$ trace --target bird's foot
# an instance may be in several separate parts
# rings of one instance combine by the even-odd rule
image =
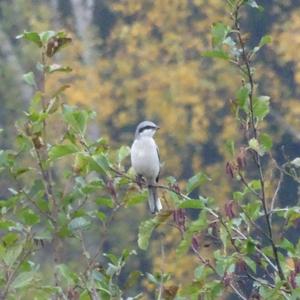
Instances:
[[[146,185],[146,181],[144,177],[143,176],[139,174],[139,175],[136,176],[136,182],[140,189],[144,188],[142,187]]]

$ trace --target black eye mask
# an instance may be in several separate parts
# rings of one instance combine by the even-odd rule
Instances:
[[[156,127],[155,126],[147,125],[148,126],[143,126],[145,127],[140,128],[138,132],[140,133],[144,131],[145,130],[150,129],[154,129],[155,131]]]

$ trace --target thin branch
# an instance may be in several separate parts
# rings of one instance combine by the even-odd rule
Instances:
[[[276,266],[277,265],[274,265],[270,259],[256,246],[255,245],[255,250],[263,257],[276,272],[278,272],[278,270]],[[247,235],[246,237],[240,230],[235,227],[233,227],[233,231],[234,231],[240,235],[243,239],[247,239]]]
[[[53,250],[53,256],[54,264],[57,265],[60,261],[60,238],[58,234],[58,224],[57,222],[59,210],[58,203],[53,191],[53,181],[51,171],[49,168],[45,168],[44,163],[48,158],[48,153],[45,145],[41,146],[37,144],[34,138],[32,138],[32,141],[40,170],[42,175],[43,182],[46,194],[48,199],[51,204],[51,215],[54,225],[54,229],[52,242]],[[42,94],[42,108],[45,113],[48,104],[45,96],[46,74],[47,76],[46,69],[47,62],[46,53],[46,49],[45,45],[42,49],[41,56],[42,65],[44,66],[41,76],[39,84],[39,88]],[[42,138],[46,145],[47,139],[47,125],[46,118],[43,122]],[[55,266],[54,271],[54,282],[56,287],[58,287],[60,283],[57,269]],[[59,297],[56,292],[53,299],[58,299]]]
[[[283,179],[283,172],[280,172],[280,177],[278,181],[276,189],[273,195],[270,208],[270,212],[272,212],[274,209],[276,200],[282,183]],[[270,216],[270,222],[272,222],[272,213]]]
[[[197,249],[192,245],[192,249],[197,258],[201,261],[202,264],[208,266],[215,274],[219,276],[222,281],[223,279],[223,277],[219,275],[215,267],[211,264],[209,260],[202,257]],[[239,299],[246,300],[248,298],[241,294],[241,293],[232,283],[231,281],[229,284],[229,285],[235,294],[241,298]]]
[[[242,206],[239,206],[242,211],[245,215],[251,224],[258,230],[269,240],[271,240],[270,236],[259,226],[256,224],[246,212],[243,208]],[[260,194],[256,192],[253,188],[251,188],[249,184],[242,174],[243,173],[239,172],[239,175],[241,179],[241,181],[252,193],[254,195],[259,199],[262,201],[264,199],[262,199]]]
[[[266,232],[257,224],[255,223],[244,209],[242,206],[239,206],[241,210],[246,217],[253,227],[254,227],[261,233],[269,240],[270,240],[270,238]]]
[[[234,16],[234,28],[236,31],[237,37],[240,47],[242,54],[242,60],[246,67],[247,73],[247,79],[250,85],[249,98],[249,104],[251,125],[253,133],[253,137],[257,140],[257,131],[254,112],[254,81],[249,59],[246,51],[246,47],[243,39],[241,34],[239,20],[239,12],[240,6],[237,6],[233,14]],[[265,186],[265,182],[262,167],[261,160],[259,154],[254,150],[254,160],[256,163],[259,175],[259,179],[261,187],[261,193],[260,197],[262,204],[266,221],[268,233],[270,237],[270,241],[274,256],[275,261],[278,269],[278,274],[281,280],[285,281],[285,276],[282,270],[279,258],[278,250],[273,238],[273,233],[270,219],[269,214],[266,203]]]
[[[290,177],[296,182],[299,184],[300,184],[300,179],[294,176],[287,171],[286,171],[285,167],[288,165],[289,165],[290,162],[288,162],[284,164],[281,166],[279,165],[275,159],[271,156],[271,158],[276,168],[285,175],[289,176]]]
[[[244,185],[244,186],[250,190],[252,194],[256,196],[258,199],[262,200],[262,199],[261,195],[252,188],[247,181],[241,172],[238,173],[241,179],[241,181]]]
[[[98,249],[92,258],[90,259],[89,260],[88,264],[83,272],[84,276],[88,276],[88,273],[94,268],[98,258],[101,254],[103,251],[103,246],[108,236],[108,226],[110,225],[114,218],[116,213],[117,213],[122,206],[123,205],[117,205],[113,210],[109,218],[103,225],[102,229],[101,240],[99,244]]]
[[[17,264],[10,274],[9,274],[5,285],[2,293],[0,293],[1,299],[6,299],[8,295],[10,287],[17,275],[17,273],[21,266],[24,261],[29,257],[32,252],[32,248],[26,250],[24,246],[19,256],[19,258]],[[25,244],[26,245],[27,243],[31,238],[30,234],[28,233]]]
[[[238,247],[235,245],[234,240],[229,229],[220,216],[220,221],[223,226],[227,232],[230,238],[231,243],[237,252],[237,253],[241,254],[241,253]],[[278,270],[277,268],[267,256],[256,246],[255,245],[255,250],[263,257],[276,272],[278,272]],[[262,284],[262,280],[252,275],[246,269],[246,273],[248,277],[257,282],[261,284]],[[234,227],[231,229],[237,233],[244,239],[247,239],[247,237],[240,231],[236,228]],[[275,286],[270,283],[264,283],[264,285],[269,287],[274,288]],[[284,289],[280,289],[282,293],[287,292],[289,292],[288,291]],[[268,275],[270,276],[269,272]]]
[[[56,222],[49,213],[43,211],[36,203],[28,194],[23,188],[21,188],[19,183],[15,175],[9,170],[9,172],[16,185],[16,186],[18,193],[23,194],[28,202],[38,211],[40,215],[43,215],[46,219],[50,219],[53,224]]]
[[[46,219],[50,219],[53,225],[54,224],[56,223],[56,221],[50,214],[45,212],[42,210],[41,209],[36,203],[33,199],[31,199],[29,195],[22,189],[21,188],[20,193],[22,193],[24,195],[28,202],[32,204],[38,211],[41,215],[43,215]]]
[[[232,289],[241,299],[246,300],[248,300],[246,299],[248,298],[243,295],[241,293],[234,285],[235,284],[231,283],[229,285]]]

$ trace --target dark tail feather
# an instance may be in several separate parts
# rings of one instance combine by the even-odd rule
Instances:
[[[149,192],[148,201],[150,210],[152,214],[154,214],[162,209],[162,206],[160,200],[157,195],[157,188],[149,186],[148,188]]]

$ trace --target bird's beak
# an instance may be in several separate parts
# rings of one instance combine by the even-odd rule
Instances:
[[[156,130],[159,130],[161,128],[158,126],[156,126]]]

